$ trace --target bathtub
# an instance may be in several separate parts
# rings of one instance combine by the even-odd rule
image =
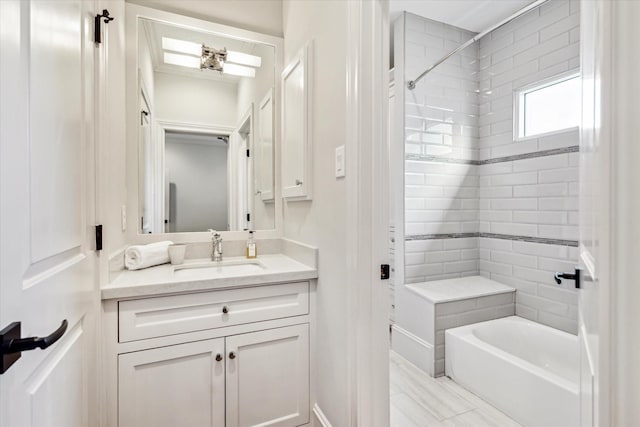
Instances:
[[[530,427],[579,427],[579,350],[578,337],[516,316],[502,318],[450,329],[445,332],[446,375],[525,426]]]

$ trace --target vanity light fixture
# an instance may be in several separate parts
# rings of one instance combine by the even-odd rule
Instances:
[[[201,68],[201,58],[194,56],[187,55],[174,53],[170,52],[164,52],[164,62],[169,64],[198,69]]]
[[[251,55],[245,53],[232,51],[227,51],[226,48],[220,49],[212,48],[205,45],[166,37],[162,37],[162,46],[164,50],[164,62],[170,64],[194,68],[208,69],[228,74],[254,78],[255,76],[255,68],[261,67],[261,58],[257,56]]]

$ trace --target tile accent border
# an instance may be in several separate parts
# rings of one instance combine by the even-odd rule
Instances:
[[[434,234],[412,235],[408,235],[405,237],[405,241],[422,240],[448,239],[467,238],[471,238],[480,237],[478,232],[470,232],[468,233],[452,233]]]
[[[574,240],[569,240],[524,236],[510,235],[493,233],[479,232],[474,232],[472,233],[458,233],[438,234],[410,235],[405,237],[405,241],[429,240],[442,239],[473,238],[478,238],[478,237],[527,242],[553,245],[578,247],[579,242]]]
[[[464,164],[480,166],[482,165],[536,158],[568,153],[579,152],[579,147],[578,145],[566,147],[539,151],[489,159],[481,160],[473,160],[450,158],[430,155],[408,154],[405,156],[405,160],[409,160],[431,162]]]

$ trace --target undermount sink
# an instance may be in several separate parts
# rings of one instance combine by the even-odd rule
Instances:
[[[250,259],[252,260],[246,260],[210,261],[195,262],[174,266],[174,274],[179,277],[185,278],[190,277],[198,277],[198,278],[222,276],[235,276],[256,273],[264,270],[265,266],[258,260]]]

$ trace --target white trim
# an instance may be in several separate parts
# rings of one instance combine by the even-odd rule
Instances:
[[[319,424],[322,427],[332,427],[332,426],[328,419],[321,409],[316,402],[313,407],[312,411],[315,417],[315,419]],[[313,425],[316,426],[316,424],[314,421]]]
[[[274,141],[276,170],[278,170],[280,161],[279,143],[280,129],[280,118],[278,109],[280,92],[280,76],[282,68],[284,39],[282,38],[245,30],[142,6],[126,2],[124,6],[125,48],[126,62],[125,60],[126,142],[127,224],[126,239],[128,244],[149,243],[169,239],[177,243],[191,243],[207,241],[210,237],[208,232],[138,234],[139,209],[137,205],[138,193],[138,144],[132,143],[137,140],[138,96],[137,84],[138,62],[138,17],[180,26],[198,31],[213,33],[236,39],[273,46],[275,54],[274,63],[274,98],[276,105],[274,109],[274,133],[276,137]],[[275,202],[275,228],[271,230],[261,230],[256,239],[274,239],[282,237],[283,223],[283,204]],[[224,241],[239,240],[246,240],[246,231],[222,231]],[[275,201],[279,200],[281,196],[279,174],[274,174]]]
[[[347,99],[346,169],[347,231],[346,241],[348,266],[346,281],[349,285],[348,304],[351,309],[348,324],[348,370],[349,426],[385,427],[389,425],[389,375],[388,284],[380,279],[380,264],[388,262],[388,159],[389,153],[387,127],[389,61],[388,4],[385,0],[354,0],[347,2]]]
[[[160,227],[164,230],[165,208],[165,194],[166,190],[165,175],[165,144],[167,131],[182,132],[201,134],[209,134],[230,136],[233,131],[232,127],[221,125],[210,125],[157,119],[152,134],[154,149],[154,172],[156,187],[154,201],[154,221],[156,228],[153,234],[166,234]],[[139,228],[140,224],[136,224],[139,233],[141,231]],[[168,233],[172,236],[176,233]]]
[[[432,376],[434,375],[435,366],[434,365],[434,346],[426,341],[398,325],[394,324],[392,327],[392,347],[394,351],[404,358]]]
[[[172,131],[185,132],[204,134],[212,134],[210,133],[229,135],[236,129],[232,126],[213,124],[206,124],[191,122],[182,122],[163,119],[156,119],[156,124],[162,127],[166,130]]]
[[[252,230],[253,216],[251,221],[246,220],[246,213],[254,214],[252,207],[253,197],[253,183],[255,179],[253,167],[254,145],[254,134],[255,130],[254,119],[254,104],[252,101],[240,120],[234,133],[244,145],[242,151],[237,151],[237,147],[230,143],[230,154],[228,157],[229,184],[234,183],[236,179],[245,181],[243,183],[244,192],[239,192],[233,191],[233,185],[228,199],[229,213],[230,229],[243,230],[243,229]],[[240,193],[244,198],[244,202],[238,203],[237,197]],[[248,159],[243,151],[250,150],[250,156]],[[237,161],[236,155],[246,161],[243,162]],[[248,125],[248,133],[242,130]],[[248,134],[248,138],[244,136]]]
[[[587,337],[596,344],[594,359],[597,365],[595,392],[595,426],[640,426],[639,392],[640,388],[640,346],[638,342],[638,326],[640,322],[640,289],[638,285],[637,263],[638,247],[637,237],[640,233],[640,194],[638,190],[640,179],[640,148],[637,143],[637,136],[640,132],[639,109],[637,99],[638,77],[640,70],[640,55],[637,48],[637,41],[640,37],[640,1],[600,1],[583,2],[582,8],[594,8],[593,15],[582,18],[596,18],[589,38],[595,38],[596,71],[586,83],[595,87],[591,94],[595,100],[595,117],[593,129],[593,169],[594,225],[595,231],[594,251],[596,258],[595,278],[597,289],[592,308],[598,311],[597,316],[598,336],[594,336],[593,329],[588,328]],[[580,27],[590,27],[584,21]]]

